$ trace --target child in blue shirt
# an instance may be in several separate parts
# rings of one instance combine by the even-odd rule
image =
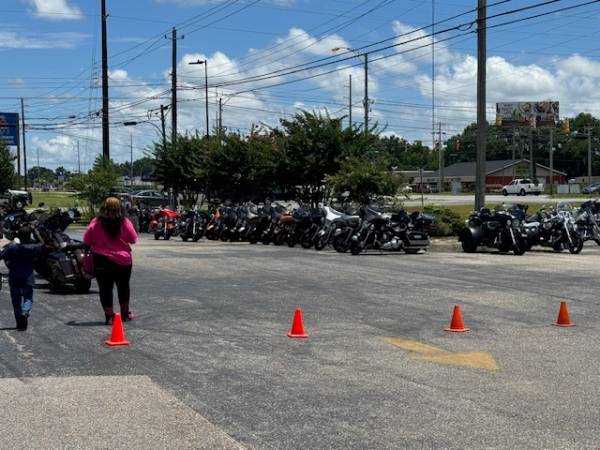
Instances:
[[[16,323],[17,330],[23,331],[27,329],[28,321],[33,302],[33,288],[35,283],[34,270],[34,265],[36,258],[41,252],[43,248],[43,241],[36,229],[29,226],[23,226],[17,233],[17,237],[20,243],[14,242],[6,246],[0,254],[0,259],[4,259],[9,271],[9,285]],[[31,238],[33,232],[39,240],[40,244],[31,244]]]

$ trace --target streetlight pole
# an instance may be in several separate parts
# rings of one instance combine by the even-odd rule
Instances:
[[[164,122],[162,123],[162,127],[160,127],[154,123],[148,120],[144,121],[129,121],[123,122],[124,127],[125,126],[136,126],[142,124],[149,124],[156,128],[159,133],[159,135],[162,135],[163,143],[165,150],[166,148],[166,137],[164,127]],[[133,147],[131,142],[131,152]]]
[[[352,129],[352,81],[352,76],[353,75],[349,74],[349,128]]]
[[[204,65],[205,73],[205,105],[206,125],[206,138],[208,139],[210,135],[209,125],[209,121],[208,90],[208,82],[207,63],[207,59],[203,60],[198,60],[194,62],[190,62],[189,65]]]

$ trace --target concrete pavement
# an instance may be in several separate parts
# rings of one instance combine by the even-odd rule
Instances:
[[[137,247],[133,281],[135,321],[126,325],[129,348],[109,349],[103,343],[108,334],[96,296],[56,295],[38,289],[30,330],[24,333],[8,330],[0,331],[0,378],[44,381],[50,377],[118,377],[144,376],[151,381],[145,405],[132,403],[131,415],[140,414],[140,424],[162,405],[153,401],[154,395],[165,395],[193,421],[248,448],[275,449],[465,449],[578,449],[597,448],[600,429],[600,395],[597,390],[600,355],[600,316],[597,284],[600,247],[588,242],[580,256],[536,250],[521,257],[491,253],[469,255],[456,252],[434,252],[422,255],[365,254],[355,257],[332,252],[201,241],[196,243],[154,241],[146,236]],[[389,342],[410,341],[456,353],[484,352],[495,359],[497,370],[480,369],[416,358],[413,350]],[[472,331],[461,335],[445,333],[454,303],[461,303],[465,321]],[[295,307],[302,307],[308,340],[291,340],[286,337]],[[553,325],[561,298],[567,298],[575,327],[563,330]],[[25,420],[27,410],[7,408],[0,408],[0,422]],[[0,310],[1,326],[13,326],[8,295],[4,290]],[[110,421],[111,407],[95,409],[100,421]],[[95,433],[96,427],[81,425],[79,438]],[[112,388],[101,384],[97,391],[109,396]],[[51,425],[40,415],[38,427]]]

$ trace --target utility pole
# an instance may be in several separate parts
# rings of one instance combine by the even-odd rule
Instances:
[[[77,151],[78,169],[78,174],[81,174],[81,169],[80,152],[80,147],[79,140],[77,140]]]
[[[130,187],[134,186],[133,185],[133,137],[131,133],[130,134]]]
[[[512,155],[512,178],[514,181],[515,175],[515,163],[516,155],[517,139],[517,135],[518,135],[516,130],[513,130],[513,136]]]
[[[161,103],[160,108],[161,129],[162,131],[163,149],[166,149],[167,145],[166,137],[165,122],[165,113],[164,115],[165,107]]]
[[[437,141],[438,148],[438,152],[439,161],[438,163],[439,167],[438,174],[439,172],[438,192],[444,192],[444,166],[445,166],[443,149],[442,136],[441,126],[442,127],[441,121],[438,125],[438,143]]]
[[[17,129],[16,130],[17,151],[16,155],[17,165],[17,179],[20,184],[19,176],[20,178],[21,172],[21,163],[20,165],[21,157],[20,159],[21,151],[21,133],[20,129],[21,119],[19,114],[17,114],[17,120],[15,125]]]
[[[177,135],[177,32],[175,27],[173,27],[171,41],[172,39],[172,69],[171,73],[172,89],[171,110],[172,118],[172,132],[171,143],[175,146]]]
[[[102,141],[103,157],[107,162],[110,158],[109,135],[109,97],[108,74],[107,34],[106,17],[106,0],[101,0],[101,11],[102,33]]]
[[[23,157],[24,177],[24,185],[26,189],[28,185],[27,170],[27,164],[26,141],[25,123],[24,104],[24,100],[25,99],[21,98],[21,122],[22,128],[21,126],[22,138]]]
[[[353,75],[349,74],[349,128],[352,128],[352,76]]]
[[[591,126],[587,126],[587,132],[588,154],[588,184],[589,186],[592,182],[592,155],[591,134]]]
[[[533,136],[533,129],[530,125],[529,130],[529,161],[530,159],[529,166],[529,177],[531,181],[534,181],[535,174],[534,171],[534,158],[533,145],[534,141]]]
[[[206,127],[206,138],[209,139],[210,135],[209,120],[208,89],[208,81],[207,64],[207,60],[203,61],[205,72],[205,105]]]
[[[549,150],[549,154],[550,176],[550,192],[551,196],[553,194],[554,176],[553,155],[554,150],[553,145],[553,140],[554,130],[553,126],[551,126],[550,131],[549,142],[550,146]]]
[[[368,53],[364,53],[364,112],[364,133],[368,135],[369,127],[369,108],[368,85]]]
[[[478,52],[477,91],[477,147],[476,170],[476,179],[475,210],[482,208],[485,204],[486,170],[486,155],[487,133],[486,110],[486,32],[487,0],[478,0],[477,36]]]
[[[218,126],[219,140],[221,140],[223,136],[222,121],[222,99],[223,98],[219,97],[219,115]]]
[[[431,13],[431,24],[432,22],[431,31],[432,40],[431,51],[431,80],[432,102],[432,138],[433,148],[435,149],[436,144],[435,137],[435,36],[435,0],[432,0]],[[438,190],[442,189],[438,185]]]

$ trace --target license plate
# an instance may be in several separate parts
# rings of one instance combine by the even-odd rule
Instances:
[[[414,234],[410,237],[413,239],[424,239],[424,237],[422,235],[418,234]]]

